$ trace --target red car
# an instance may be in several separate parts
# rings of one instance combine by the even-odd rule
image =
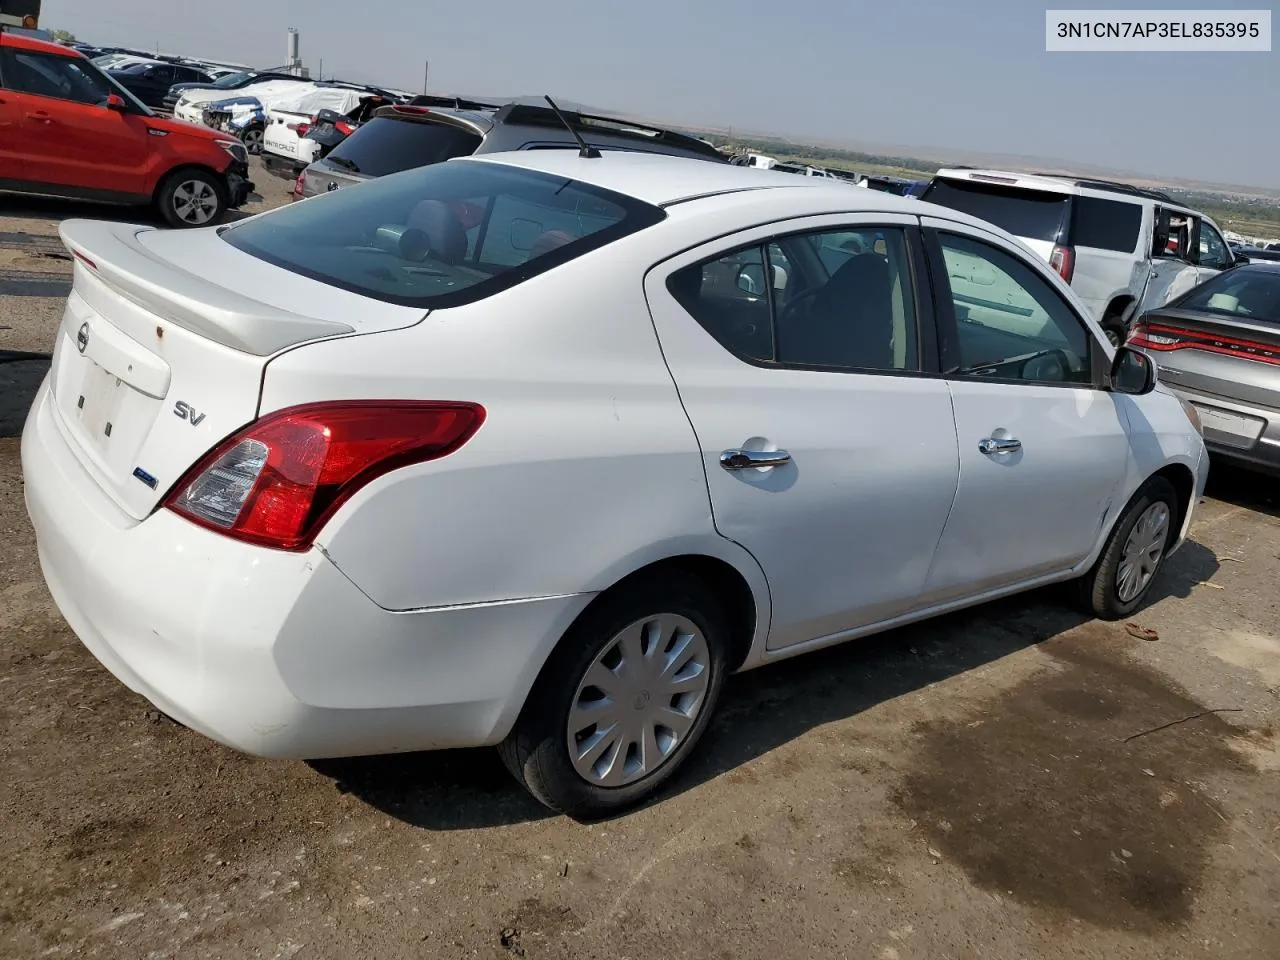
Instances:
[[[0,29],[0,191],[80,199],[131,205],[154,204],[162,215],[174,227],[198,227],[216,223],[227,209],[244,205],[254,185],[248,180],[248,156],[243,144],[233,137],[182,121],[158,117],[76,50]]]

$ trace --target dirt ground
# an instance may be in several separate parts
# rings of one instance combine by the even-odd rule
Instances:
[[[1159,633],[1154,642],[1078,616],[1050,590],[735,677],[708,737],[667,794],[641,811],[593,826],[549,815],[518,789],[489,750],[301,764],[247,759],[163,719],[96,664],[60,618],[43,585],[23,504],[18,445],[23,415],[45,370],[70,270],[51,241],[61,218],[112,212],[0,198],[0,842],[0,957],[167,958],[681,958],[930,958],[1280,958],[1280,594],[1280,484],[1217,466],[1190,541],[1168,565],[1138,623]],[[265,205],[283,202],[287,184],[256,171]]]

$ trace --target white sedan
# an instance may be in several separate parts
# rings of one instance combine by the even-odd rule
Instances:
[[[524,786],[550,807],[586,817],[632,805],[669,779],[705,730],[728,674],[1054,581],[1077,581],[1085,608],[1104,619],[1128,616],[1145,598],[1161,564],[1183,541],[1208,473],[1195,414],[1161,386],[1143,353],[1112,348],[1071,290],[1034,253],[995,227],[945,208],[821,180],[653,155],[542,150],[449,161],[376,180],[223,227],[181,232],[76,220],[61,227],[76,268],[49,375],[32,408],[21,443],[27,501],[49,590],[82,643],[124,683],[188,727],[249,754],[300,759],[495,744]]]

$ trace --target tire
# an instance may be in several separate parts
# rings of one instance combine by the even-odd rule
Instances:
[[[668,575],[645,578],[600,597],[569,630],[544,667],[511,733],[498,748],[505,765],[533,796],[549,808],[581,819],[600,818],[640,804],[668,781],[696,746],[716,707],[729,665],[729,632],[723,606],[714,593],[700,581]],[[655,673],[628,683],[625,679],[629,663],[650,663],[634,655],[642,651],[655,657],[653,669],[661,671],[662,654],[676,649],[675,659],[668,657],[668,673],[679,681],[679,691]],[[691,722],[680,734],[661,722],[682,714],[661,712],[665,698],[668,705],[684,712]],[[571,718],[579,748],[588,758],[576,765],[570,752]],[[614,735],[604,723],[586,726],[596,709],[601,720],[613,719]],[[594,753],[600,753],[590,779],[581,772]],[[644,772],[646,752],[657,758],[651,770]],[[609,681],[598,688],[587,683],[589,671],[593,679]],[[613,687],[614,697],[605,696],[604,686]],[[636,731],[649,728],[650,738]]]
[[[212,173],[194,168],[175,171],[165,179],[156,193],[156,205],[161,215],[169,225],[178,228],[192,228],[208,226],[218,223],[225,214],[228,204],[226,183]]]
[[[241,133],[240,138],[245,147],[247,152],[251,155],[260,155],[263,151],[264,128],[260,125],[255,124],[248,127]]]
[[[1136,492],[1115,526],[1097,562],[1079,582],[1080,598],[1086,610],[1102,620],[1117,620],[1128,616],[1140,606],[1163,564],[1170,543],[1175,538],[1179,509],[1176,491],[1170,482],[1161,477],[1152,477]],[[1137,581],[1125,582],[1125,572],[1134,568],[1126,563],[1126,548],[1137,558]],[[1138,530],[1140,521],[1150,525],[1163,514],[1163,532],[1151,525]],[[1140,548],[1145,541],[1149,545],[1145,551]],[[1140,562],[1144,556],[1148,562]]]

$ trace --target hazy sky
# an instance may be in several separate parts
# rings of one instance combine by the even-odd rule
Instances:
[[[84,41],[134,45],[271,67],[284,61],[287,26],[300,29],[302,59],[314,72],[323,57],[325,75],[419,90],[427,58],[432,91],[509,95],[547,93],[570,100],[669,120],[875,144],[988,151],[1082,161],[1151,174],[1280,187],[1280,130],[1274,105],[1280,92],[1280,53],[1207,54],[1047,53],[1044,49],[1044,10],[1073,5],[1022,0],[788,0],[646,0],[624,4],[607,0],[452,0],[303,0],[287,15],[282,0],[44,0],[43,27],[69,29]],[[1267,8],[1263,3],[1164,0],[1145,8]],[[1127,6],[1113,1],[1078,3],[1083,8]]]

